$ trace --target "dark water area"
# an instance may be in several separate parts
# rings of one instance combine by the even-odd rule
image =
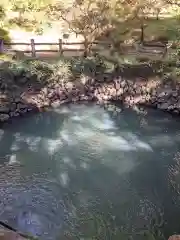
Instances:
[[[179,119],[157,110],[145,109],[142,113],[127,108],[120,112],[121,106],[112,106],[105,108],[92,104],[82,104],[78,105],[69,105],[43,113],[16,120],[0,129],[0,219],[22,232],[37,236],[41,239],[85,239],[116,240],[136,239],[140,240],[167,239],[169,235],[180,232],[180,194],[180,126]]]

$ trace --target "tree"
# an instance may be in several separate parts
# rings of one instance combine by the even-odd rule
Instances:
[[[65,21],[68,26],[69,30],[77,35],[79,34],[83,36],[84,40],[84,45],[85,49],[84,54],[85,58],[88,55],[90,48],[93,42],[97,37],[101,35],[104,30],[110,27],[110,23],[109,18],[111,14],[111,9],[109,3],[105,1],[97,0],[76,0],[71,4],[64,4],[61,2],[55,5],[50,5],[48,11],[48,15],[52,17],[53,20],[61,20]]]

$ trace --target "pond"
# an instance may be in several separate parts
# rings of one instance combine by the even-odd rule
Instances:
[[[179,218],[180,214],[180,204],[178,183],[180,167],[180,128],[179,119],[165,113],[151,109],[145,109],[139,112],[129,109],[121,109],[120,105],[115,105],[104,107],[93,104],[80,104],[74,105],[70,104],[57,109],[52,109],[46,112],[14,120],[12,124],[6,124],[0,131],[0,219],[20,231],[36,236],[40,239],[98,239],[103,240],[150,239],[167,239],[169,235],[180,232]]]

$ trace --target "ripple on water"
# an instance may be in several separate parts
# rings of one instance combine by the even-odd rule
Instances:
[[[18,173],[18,168],[11,169],[10,170],[12,174],[9,174],[8,179],[6,175],[6,182],[1,181],[0,185],[0,189],[1,203],[0,201],[1,211],[0,215],[2,220],[6,220],[10,225],[23,232],[29,233],[35,236],[40,236],[43,238],[45,235],[47,239],[54,239],[60,232],[65,220],[67,221],[68,215],[67,210],[63,201],[60,197],[61,193],[60,187],[54,182],[48,179],[41,176],[34,175],[30,177],[21,177]],[[3,179],[3,175],[1,175],[1,179]],[[8,171],[8,168],[5,170]]]

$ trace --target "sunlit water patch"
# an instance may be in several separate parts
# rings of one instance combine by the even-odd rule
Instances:
[[[178,190],[174,188],[178,173],[178,162],[177,157],[180,144],[180,135],[179,120],[164,113],[153,110],[148,110],[139,112],[128,109],[114,113],[111,107],[109,111],[94,104],[82,105],[69,105],[40,114],[17,120],[0,130],[0,178],[0,219],[19,230],[37,236],[41,239],[119,239],[157,239],[167,239],[168,235],[180,231],[177,221],[180,216],[180,208]]]

